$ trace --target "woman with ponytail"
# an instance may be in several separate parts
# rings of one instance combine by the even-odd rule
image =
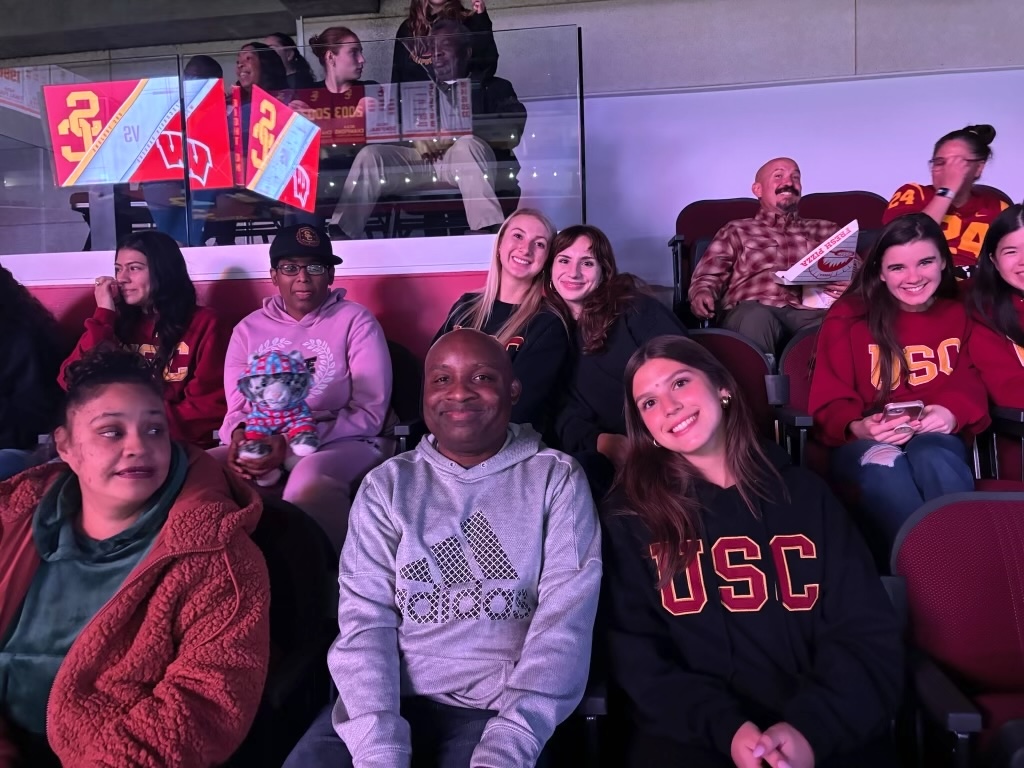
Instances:
[[[485,0],[474,0],[468,10],[460,0],[411,0],[408,18],[403,21],[396,34],[392,71],[392,81],[397,83],[427,80],[433,78],[433,52],[434,42],[430,37],[431,29],[436,21],[443,19],[461,22],[472,34],[468,45],[472,50],[470,65],[470,75],[475,81],[494,76],[497,68],[498,53],[493,34],[492,22],[487,12]]]

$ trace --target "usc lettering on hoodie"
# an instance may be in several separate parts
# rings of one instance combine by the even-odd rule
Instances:
[[[973,328],[961,302],[939,298],[924,312],[898,312],[895,321],[895,335],[903,350],[909,373],[905,381],[894,381],[888,402],[920,400],[927,405],[941,405],[951,411],[957,422],[957,433],[977,434],[989,425],[987,398],[980,377],[965,352]],[[839,446],[853,440],[847,431],[849,423],[881,410],[885,403],[878,401],[880,353],[877,341],[871,336],[861,302],[850,296],[840,301],[828,312],[819,332],[809,398],[809,406],[818,436],[826,445]]]

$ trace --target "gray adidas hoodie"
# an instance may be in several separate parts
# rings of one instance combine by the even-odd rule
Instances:
[[[410,727],[400,715],[400,696],[418,695],[455,706],[495,710],[472,757],[472,768],[526,768],[533,765],[554,729],[580,703],[586,684],[601,577],[599,526],[587,483],[580,466],[562,453],[542,447],[538,435],[528,427],[512,425],[508,442],[495,456],[468,470],[439,454],[428,437],[415,450],[395,457],[368,473],[353,504],[340,564],[339,636],[328,654],[329,667],[340,694],[333,713],[335,729],[350,751],[356,768],[408,768],[411,758]]]

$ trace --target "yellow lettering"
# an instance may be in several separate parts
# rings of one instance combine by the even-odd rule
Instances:
[[[938,350],[939,370],[944,374],[951,375],[953,371],[953,367],[951,359],[951,350],[959,351],[960,341],[957,337],[944,340],[939,346]]]
[[[254,167],[258,170],[264,167],[271,147],[275,139],[274,133],[277,123],[277,114],[275,105],[269,100],[265,99],[260,102],[259,111],[261,117],[252,130],[252,137],[258,145],[250,148],[250,159]]]
[[[953,373],[952,353],[960,349],[960,339],[955,337],[941,341],[936,352],[926,345],[910,345],[902,349],[909,373],[907,382],[909,386],[921,386],[935,379],[939,373],[949,375]],[[871,383],[875,389],[880,389],[880,351],[878,345],[872,344],[868,347],[871,370]],[[894,359],[891,389],[896,390],[900,386],[898,362]],[[1024,366],[1024,350],[1018,349],[1018,354]]]
[[[91,91],[74,91],[67,96],[66,107],[77,107],[63,120],[58,125],[58,134],[63,136],[73,135],[81,140],[82,150],[75,150],[69,145],[61,146],[61,155],[70,162],[77,162],[83,158],[97,135],[102,131],[101,121],[92,119],[99,113],[99,101],[97,95]],[[77,106],[83,102],[85,106]]]
[[[985,222],[972,222],[964,232],[958,245],[958,249],[972,254],[977,259],[980,253],[981,248],[989,227],[989,223]]]
[[[933,362],[934,356],[933,352],[929,347],[922,345],[911,345],[904,348],[904,354],[910,373],[908,380],[909,386],[920,386],[933,380],[938,374],[937,365]]]

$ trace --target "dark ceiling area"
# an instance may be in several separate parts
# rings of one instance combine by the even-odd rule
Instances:
[[[380,12],[380,0],[176,0],[169,2],[154,0],[103,0],[99,2],[76,2],[72,0],[0,0],[0,15],[5,21],[0,27],[0,59],[94,51],[264,37],[269,31],[293,29],[299,17],[338,16]]]

